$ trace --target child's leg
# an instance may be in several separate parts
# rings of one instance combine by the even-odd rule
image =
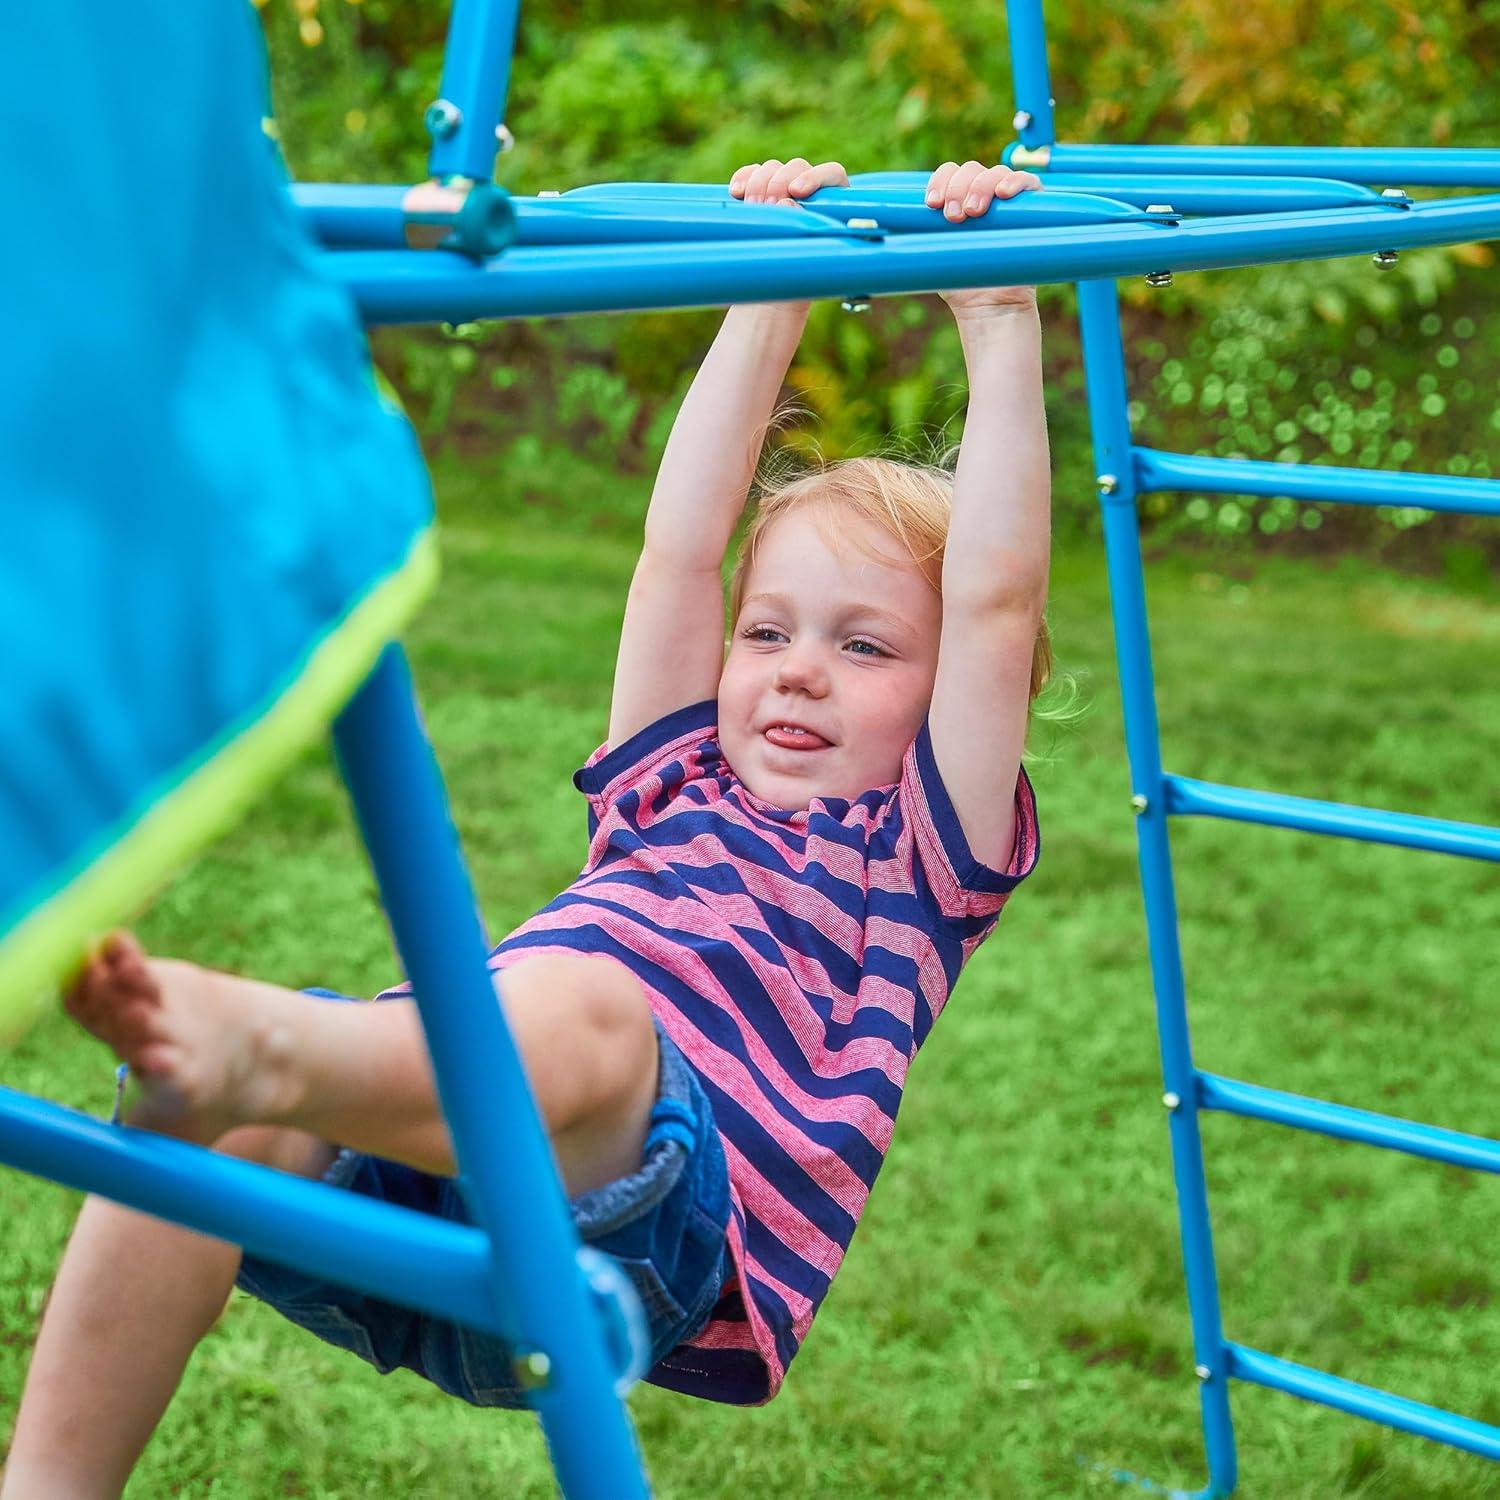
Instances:
[[[102,1198],[89,1198],[80,1213],[51,1293],[35,1349],[0,1490],[3,1500],[84,1500],[119,1496],[134,1464],[176,1388],[190,1353],[221,1312],[240,1266],[240,1248],[136,1212]],[[221,1140],[219,1149],[308,1176],[320,1176],[333,1157],[332,1147],[295,1131],[250,1126]]]
[[[268,984],[171,961],[149,960],[127,935],[112,937],[67,1000],[70,1013],[129,1064],[144,1093],[131,1122],[191,1139],[211,1142],[242,1123],[283,1125],[436,1174],[451,1175],[455,1167],[414,1000],[340,1005]],[[569,1193],[603,1185],[637,1168],[657,1088],[657,1045],[646,996],[630,972],[607,958],[541,956],[505,971],[504,1010]]]
[[[413,1001],[342,1005],[183,964],[147,960],[132,939],[112,938],[68,998],[69,1011],[129,1063],[145,1092],[131,1122],[202,1140],[312,1176],[327,1167],[331,1140],[443,1175],[454,1166]],[[4,1480],[3,1500],[116,1495],[170,1398],[190,1351],[219,1314],[239,1268],[240,1249],[92,1198],[86,1205],[56,1280],[28,1379]],[[504,978],[505,1010],[569,1192],[575,1195],[638,1169],[657,1087],[658,1048],[644,993],[625,969],[609,960],[542,956],[509,969]]]

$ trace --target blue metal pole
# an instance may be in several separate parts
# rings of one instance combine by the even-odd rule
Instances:
[[[1006,7],[1014,90],[1017,108],[1013,123],[1023,147],[1037,149],[1051,146],[1054,139],[1053,101],[1051,89],[1041,0],[1009,0]]]
[[[492,179],[498,146],[497,131],[503,120],[520,0],[453,0],[446,44],[440,97],[427,110],[425,120],[432,142],[428,168],[434,178],[462,177],[484,184]]]
[[[1229,1496],[1236,1483],[1236,1458],[1228,1394],[1228,1375],[1206,1193],[1193,1064],[1181,964],[1138,525],[1117,292],[1112,282],[1091,282],[1078,287],[1087,385],[1102,511],[1127,745],[1137,819],[1138,853],[1144,895],[1176,1191],[1210,1481],[1209,1496]]]
[[[476,1220],[490,1239],[492,1293],[507,1326],[520,1330],[517,1373],[532,1389],[564,1494],[575,1500],[643,1500],[647,1493],[629,1420],[616,1391],[600,1318],[577,1260],[578,1244],[549,1148],[486,965],[487,945],[435,763],[417,712],[403,654],[393,645],[335,723],[336,746],[401,957],[417,998],[436,1072],[438,1091]]]
[[[1410,506],[1463,514],[1500,516],[1500,480],[1419,473],[1405,473],[1317,464],[1296,464],[1187,455],[1138,447],[1134,450],[1138,492],[1178,491],[1290,497],[1296,499],[1370,505]]]
[[[716,305],[734,302],[902,293],[971,286],[1051,283],[1158,271],[1204,269],[1500,237],[1500,194],[1483,198],[1440,200],[1397,210],[1385,206],[1185,221],[1174,227],[1150,218],[1072,228],[1041,228],[1011,233],[940,233],[888,236],[874,243],[824,236],[781,242],[755,241],[619,245],[605,253],[594,247],[515,248],[480,266],[445,252],[385,251],[327,252],[321,261],[325,272],[349,288],[367,322],[450,321],[595,311]]]
[[[1267,175],[1312,176],[1366,184],[1488,188],[1500,187],[1500,150],[1487,148],[1438,148],[1364,147],[1340,148],[1207,146],[1084,145],[1061,143],[1051,147],[1050,171],[1154,174]]]

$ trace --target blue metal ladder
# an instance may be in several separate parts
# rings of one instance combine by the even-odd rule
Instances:
[[[1176,1189],[1210,1481],[1200,1500],[1229,1496],[1236,1483],[1236,1456],[1227,1390],[1231,1378],[1270,1387],[1500,1460],[1500,1428],[1297,1364],[1226,1339],[1222,1327],[1198,1119],[1201,1110],[1224,1111],[1480,1170],[1500,1172],[1500,1142],[1300,1096],[1207,1073],[1193,1064],[1180,951],[1168,829],[1170,816],[1207,816],[1500,861],[1500,829],[1207,783],[1162,771],[1136,503],[1140,494],[1186,489],[1366,504],[1403,504],[1500,517],[1500,481],[1193,457],[1138,448],[1131,440],[1117,293],[1113,280],[1078,285],[1085,361],[1138,843]]]

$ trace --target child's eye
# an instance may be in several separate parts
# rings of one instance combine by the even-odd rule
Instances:
[[[743,638],[750,640],[760,640],[770,637],[780,636],[780,632],[771,627],[765,626],[753,626],[745,629],[742,633]]]
[[[880,647],[871,641],[855,638],[848,643],[850,647],[865,647],[866,651],[857,654],[871,654],[884,657],[888,654]]]

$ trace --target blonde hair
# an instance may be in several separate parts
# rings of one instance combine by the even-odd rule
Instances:
[[[942,566],[952,509],[953,475],[942,466],[862,456],[822,465],[795,478],[762,481],[757,505],[738,550],[729,587],[730,620],[739,618],[747,581],[765,533],[778,518],[807,507],[826,542],[837,554],[848,539],[834,523],[851,514],[870,523],[891,539],[941,597]],[[1050,637],[1044,617],[1039,623],[1031,664],[1029,700],[1033,702],[1051,677],[1053,664]]]

